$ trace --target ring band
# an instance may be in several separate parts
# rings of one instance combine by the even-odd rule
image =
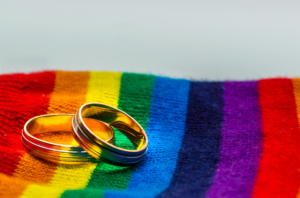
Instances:
[[[130,165],[138,162],[143,159],[144,155],[147,151],[148,143],[148,138],[144,130],[137,121],[130,116],[124,112],[114,107],[105,104],[99,103],[87,103],[80,107],[80,108],[73,118],[72,124],[73,128],[74,136],[77,141],[80,145],[83,148],[92,156],[99,160],[107,162],[116,165]],[[96,119],[107,124],[112,127],[114,127],[123,133],[132,143],[135,146],[136,150],[130,150],[117,147],[104,140],[96,134],[87,125],[85,121],[86,118]]]
[[[78,146],[65,145],[47,142],[36,137],[34,135],[43,133],[54,132],[68,132],[72,133],[72,118],[75,116],[72,114],[48,114],[34,117],[27,121],[22,131],[22,138],[23,145],[31,152],[29,153],[33,155],[55,163],[70,164],[80,164],[90,162],[94,162],[97,160],[94,158],[82,148]],[[94,130],[98,131],[98,135],[100,134],[103,139],[105,139],[105,142],[114,142],[114,130],[106,124],[92,119],[85,119],[85,122],[89,124],[87,125]]]

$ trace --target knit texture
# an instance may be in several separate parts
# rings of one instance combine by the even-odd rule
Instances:
[[[50,71],[28,74],[12,74],[0,75],[0,197],[20,197],[24,198],[39,197],[53,198],[86,197],[173,197],[236,198],[261,197],[300,198],[300,79],[276,78],[253,81],[239,81],[211,82],[193,81],[141,74],[110,72],[83,72]],[[103,162],[80,165],[61,165],[48,162],[31,156],[23,146],[21,140],[21,131],[26,121],[34,116],[53,113],[75,113],[85,102],[100,102],[120,108],[136,119],[146,130],[149,140],[149,149],[144,159],[136,165],[127,167],[114,166]],[[64,144],[78,145],[70,133],[58,132],[38,135],[43,140]],[[121,132],[116,131],[116,145],[123,148],[132,149],[132,144]]]

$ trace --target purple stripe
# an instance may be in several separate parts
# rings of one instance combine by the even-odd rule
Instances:
[[[210,198],[215,197],[244,197],[251,197],[252,191],[257,173],[261,151],[262,141],[261,120],[258,93],[258,85],[256,81],[249,82],[224,82],[224,121],[222,129],[222,136],[220,161],[211,187],[208,192],[206,197]]]

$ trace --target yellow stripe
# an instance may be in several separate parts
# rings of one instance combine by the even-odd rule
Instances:
[[[122,73],[108,72],[90,72],[90,78],[88,84],[86,98],[86,102],[99,102],[107,104],[113,106],[117,107],[118,103],[120,86],[121,84],[121,79]],[[83,188],[87,185],[92,173],[96,167],[97,163],[92,163],[84,165],[61,165],[57,168],[56,173],[51,181],[51,185],[56,186],[72,189],[78,189]]]
[[[21,198],[31,198],[35,197],[40,198],[59,198],[65,190],[66,189],[52,187],[42,186],[34,184],[30,184],[25,190],[23,193],[20,197]]]
[[[99,102],[107,104],[116,107],[118,106],[119,92],[120,91],[121,79],[122,73],[112,72],[91,72],[90,75],[90,79],[88,87],[88,91],[86,99],[86,102]]]

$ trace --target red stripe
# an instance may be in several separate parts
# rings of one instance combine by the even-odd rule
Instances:
[[[55,72],[39,72],[41,73],[23,74],[1,75],[0,78],[0,143],[1,147],[0,152],[0,172],[3,172],[7,174],[12,174],[17,166],[19,159],[25,151],[21,142],[21,131],[24,124],[28,119],[34,116],[46,113],[48,106],[51,92],[53,91],[55,79]]]
[[[259,81],[259,86],[260,102],[262,114],[263,130],[263,151],[256,183],[254,189],[253,197],[283,197],[287,198],[296,196],[298,192],[300,184],[300,133],[296,110],[296,105],[293,90],[292,80],[288,79],[284,79],[271,79]]]

